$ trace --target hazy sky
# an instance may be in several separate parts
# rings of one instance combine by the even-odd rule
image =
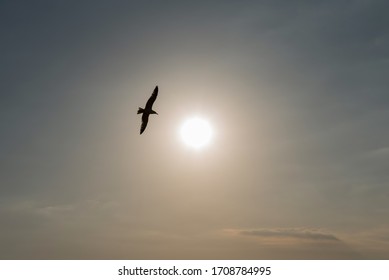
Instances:
[[[9,1],[0,1],[0,259],[344,259],[389,259],[389,22],[387,1],[273,1]],[[200,116],[209,121],[214,130],[213,142],[197,152],[185,146],[178,134],[183,121],[193,116]],[[143,107],[156,84],[160,90],[154,109],[160,114],[151,116],[145,134],[139,135],[140,117],[136,113],[139,106]]]

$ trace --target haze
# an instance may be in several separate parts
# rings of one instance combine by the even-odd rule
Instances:
[[[388,130],[389,110],[389,22],[387,1],[268,1],[1,1],[0,6],[0,109],[0,259],[389,259],[389,134]],[[194,151],[185,146],[178,133],[185,120],[194,116],[204,117],[213,126],[213,140],[205,149]],[[160,114],[151,116],[146,132],[139,136],[140,118],[136,111],[145,104],[156,84],[161,89],[153,108]]]

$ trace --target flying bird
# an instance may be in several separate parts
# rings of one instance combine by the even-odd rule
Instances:
[[[157,97],[158,93],[158,86],[156,86],[151,96],[148,100],[146,104],[144,109],[140,107],[139,106],[137,114],[142,114],[142,122],[140,132],[140,134],[142,134],[146,128],[146,127],[148,123],[149,115],[152,114],[157,114],[158,116],[158,113],[153,110],[152,109],[153,104],[155,101]]]

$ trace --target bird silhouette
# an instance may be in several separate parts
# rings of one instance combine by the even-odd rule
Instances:
[[[155,101],[157,97],[158,93],[158,86],[156,86],[151,96],[148,100],[146,104],[144,109],[140,107],[139,106],[137,114],[142,114],[142,122],[140,130],[140,134],[142,134],[146,128],[146,127],[148,123],[149,115],[152,114],[157,114],[158,116],[158,113],[153,110],[152,109],[153,104]]]

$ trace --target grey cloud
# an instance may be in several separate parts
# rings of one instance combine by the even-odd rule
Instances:
[[[337,237],[331,234],[321,232],[316,230],[300,228],[277,228],[275,229],[269,229],[247,230],[243,230],[239,232],[241,235],[256,236],[261,237],[290,238],[294,238],[321,241],[319,240],[328,241],[340,241]]]
[[[389,157],[389,147],[383,147],[376,149],[368,152],[368,153],[365,154],[365,157],[370,158],[377,158],[375,159],[383,158],[381,159]]]

